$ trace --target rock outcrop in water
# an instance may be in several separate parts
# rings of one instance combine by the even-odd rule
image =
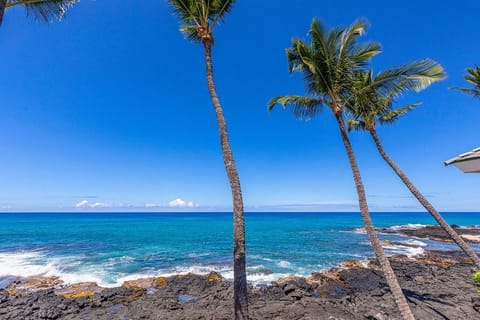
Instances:
[[[213,273],[203,276],[190,274],[178,276],[143,279],[127,282],[120,288],[99,288],[93,283],[64,287],[54,278],[37,278],[38,287],[27,285],[32,280],[16,278],[0,279],[0,319],[71,319],[98,320],[123,319],[232,319],[233,285],[218,274]],[[348,262],[349,269],[332,269],[317,273],[308,278],[290,277],[280,279],[268,286],[250,288],[250,314],[252,319],[399,319],[396,306],[375,260],[362,263]],[[391,263],[406,294],[412,309],[417,319],[480,319],[480,302],[476,294],[477,289],[471,280],[472,266],[460,253],[442,253],[428,252],[423,256],[413,260],[401,255],[391,258]]]
[[[449,242],[453,242],[451,238],[442,228],[438,226],[428,225],[420,227],[410,227],[407,225],[400,228],[377,228],[378,232],[390,234],[398,234],[409,237],[426,238],[437,241]],[[452,228],[467,242],[473,243],[477,244],[480,243],[480,228],[476,227],[460,227],[452,224]]]

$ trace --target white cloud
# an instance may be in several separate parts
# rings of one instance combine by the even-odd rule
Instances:
[[[164,210],[170,208],[185,209],[194,208],[198,208],[199,205],[191,201],[186,201],[180,198],[178,198],[167,203],[160,204],[152,202],[147,202],[142,205],[134,205],[122,203],[118,204],[107,203],[101,202],[89,202],[88,200],[84,199],[75,204],[73,208],[80,209],[105,209],[109,208],[126,209],[137,209]]]
[[[106,203],[102,203],[99,202],[89,205],[93,208],[105,208],[110,207],[113,205]]]
[[[83,200],[81,201],[76,204],[75,205],[76,208],[85,208],[89,206],[89,202],[87,200]]]
[[[97,202],[95,203],[89,203],[89,201],[87,200],[83,200],[75,204],[75,208],[107,208],[112,207],[112,205],[108,203]]]
[[[171,208],[192,208],[199,207],[199,205],[194,203],[191,201],[186,201],[180,198],[176,198],[178,199],[173,200],[168,203],[168,206]]]

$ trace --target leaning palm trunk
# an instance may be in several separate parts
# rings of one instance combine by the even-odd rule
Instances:
[[[384,149],[374,128],[369,130],[379,152],[383,158],[395,172],[404,183],[410,191],[424,207],[435,219],[444,230],[453,240],[464,251],[466,255],[470,257],[475,265],[480,269],[480,260],[478,256],[462,238],[458,234],[443,218],[437,210],[432,205],[412,183],[404,173],[393,161],[387,154]]]
[[[2,25],[4,13],[6,8],[6,4],[7,0],[0,0],[0,26]]]
[[[414,320],[414,317],[397,279],[380,243],[375,229],[374,228],[370,215],[363,184],[360,173],[351,144],[347,135],[344,122],[341,113],[336,113],[335,116],[338,123],[342,138],[348,157],[351,166],[359,201],[359,206],[366,231],[369,237],[374,251],[378,259],[379,263],[391,292],[398,307],[401,315],[404,320]]]
[[[224,162],[230,184],[233,200],[234,222],[234,300],[235,320],[248,319],[248,299],[246,270],[245,243],[244,212],[240,182],[229,141],[226,123],[221,105],[216,92],[213,74],[213,68],[211,56],[211,42],[205,39],[204,43],[207,79],[208,83],[208,88],[215,111],[219,129]]]

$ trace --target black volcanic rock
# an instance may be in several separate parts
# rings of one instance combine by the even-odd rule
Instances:
[[[438,241],[452,242],[450,236],[439,226],[427,225],[419,228],[406,226],[402,228],[398,229],[386,228],[379,228],[376,230],[382,233],[395,234],[400,234],[404,236],[422,238],[426,238]],[[460,235],[465,235],[468,237],[462,238],[467,242],[476,243],[480,243],[480,241],[469,239],[468,236],[480,236],[480,228],[476,227],[459,227],[455,225],[451,225],[454,230]]]
[[[126,288],[122,287],[105,289],[93,295],[75,299],[70,299],[60,296],[53,290],[34,291],[27,294],[8,295],[6,291],[0,294],[0,319],[10,320],[59,319],[65,320],[84,319],[106,320],[125,319],[233,319],[233,285],[216,274],[212,274],[204,276],[190,274],[160,279],[152,282],[158,285],[147,295],[148,289],[137,287]],[[308,278],[289,277],[278,283],[274,282],[271,286],[249,287],[249,311],[251,319],[389,319],[399,319],[398,311],[381,272],[375,269],[360,268],[342,270],[334,269],[318,273]],[[465,263],[463,257],[457,254],[428,252],[425,256],[415,260],[400,256],[389,259],[417,319],[480,319],[480,300],[476,293],[477,289],[471,280],[472,265]],[[442,259],[447,258],[451,260],[457,259],[455,263],[444,264]]]

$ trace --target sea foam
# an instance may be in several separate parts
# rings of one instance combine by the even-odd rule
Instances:
[[[0,253],[0,276],[15,275],[29,276],[42,274],[48,276],[53,275],[58,272],[54,263],[45,261],[44,256],[41,252],[31,251],[20,251],[18,252],[6,252]]]
[[[387,230],[396,231],[400,231],[408,229],[420,229],[425,227],[429,225],[423,224],[405,224],[403,225],[396,225],[386,228]]]
[[[420,241],[414,240],[406,240],[408,241],[400,242],[395,244],[389,245],[384,245],[383,247],[388,255],[404,254],[405,255],[409,257],[412,257],[423,254],[425,250],[423,247],[427,245],[426,244]],[[402,245],[403,242],[406,245]]]

